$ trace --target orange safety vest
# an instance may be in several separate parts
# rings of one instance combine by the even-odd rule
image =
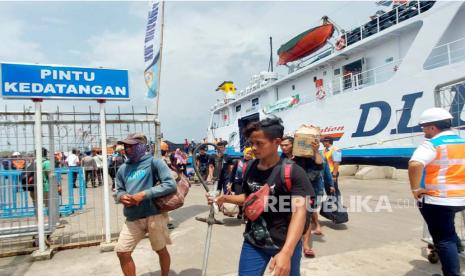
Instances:
[[[330,146],[332,147],[328,150],[324,149],[323,152],[324,156],[328,163],[331,173],[334,171],[334,163],[332,155],[333,155],[334,150],[339,150],[334,146]]]
[[[13,166],[15,167],[13,168],[20,169],[24,169],[26,164],[26,161],[23,159],[15,159],[11,161]]]
[[[457,135],[445,135],[433,139],[430,141],[436,149],[436,156],[434,160],[425,166],[424,175],[424,186],[426,190],[426,194],[435,197],[440,197],[444,198],[449,197],[460,197],[465,196],[465,139],[464,139]]]

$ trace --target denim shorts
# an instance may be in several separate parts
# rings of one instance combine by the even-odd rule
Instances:
[[[263,275],[268,264],[271,258],[276,255],[280,251],[277,249],[264,249],[256,247],[252,245],[246,241],[244,241],[241,252],[239,264],[239,276],[254,276]],[[300,265],[302,253],[302,241],[299,241],[296,246],[293,255],[291,259],[291,271],[289,276],[300,276]]]

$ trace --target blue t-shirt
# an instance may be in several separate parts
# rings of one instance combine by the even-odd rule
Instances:
[[[150,155],[145,155],[137,163],[131,163],[130,160],[126,161],[119,169],[116,176],[117,202],[120,202],[121,196],[128,194],[132,195],[144,191],[145,193],[145,198],[138,206],[124,207],[123,212],[127,219],[127,220],[131,221],[143,218],[160,213],[157,207],[153,202],[153,198],[164,196],[172,193],[176,191],[176,183],[172,175],[170,170],[164,161],[159,159],[155,159]],[[158,181],[161,182],[154,187],[154,181]]]

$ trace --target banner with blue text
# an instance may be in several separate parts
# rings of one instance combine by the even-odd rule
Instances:
[[[161,14],[160,10],[161,8],[160,3],[156,1],[152,1],[150,6],[150,10],[148,16],[145,39],[144,44],[144,57],[145,65],[144,76],[145,80],[148,90],[146,94],[146,98],[152,99],[156,97],[158,93],[159,71],[160,60],[161,32],[161,26],[160,22]]]

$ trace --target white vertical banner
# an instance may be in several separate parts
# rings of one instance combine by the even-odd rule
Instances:
[[[144,58],[145,64],[144,77],[148,90],[146,94],[146,98],[153,99],[159,94],[159,80],[161,60],[162,18],[162,2],[156,1],[151,1],[148,16],[145,38],[144,45]]]

